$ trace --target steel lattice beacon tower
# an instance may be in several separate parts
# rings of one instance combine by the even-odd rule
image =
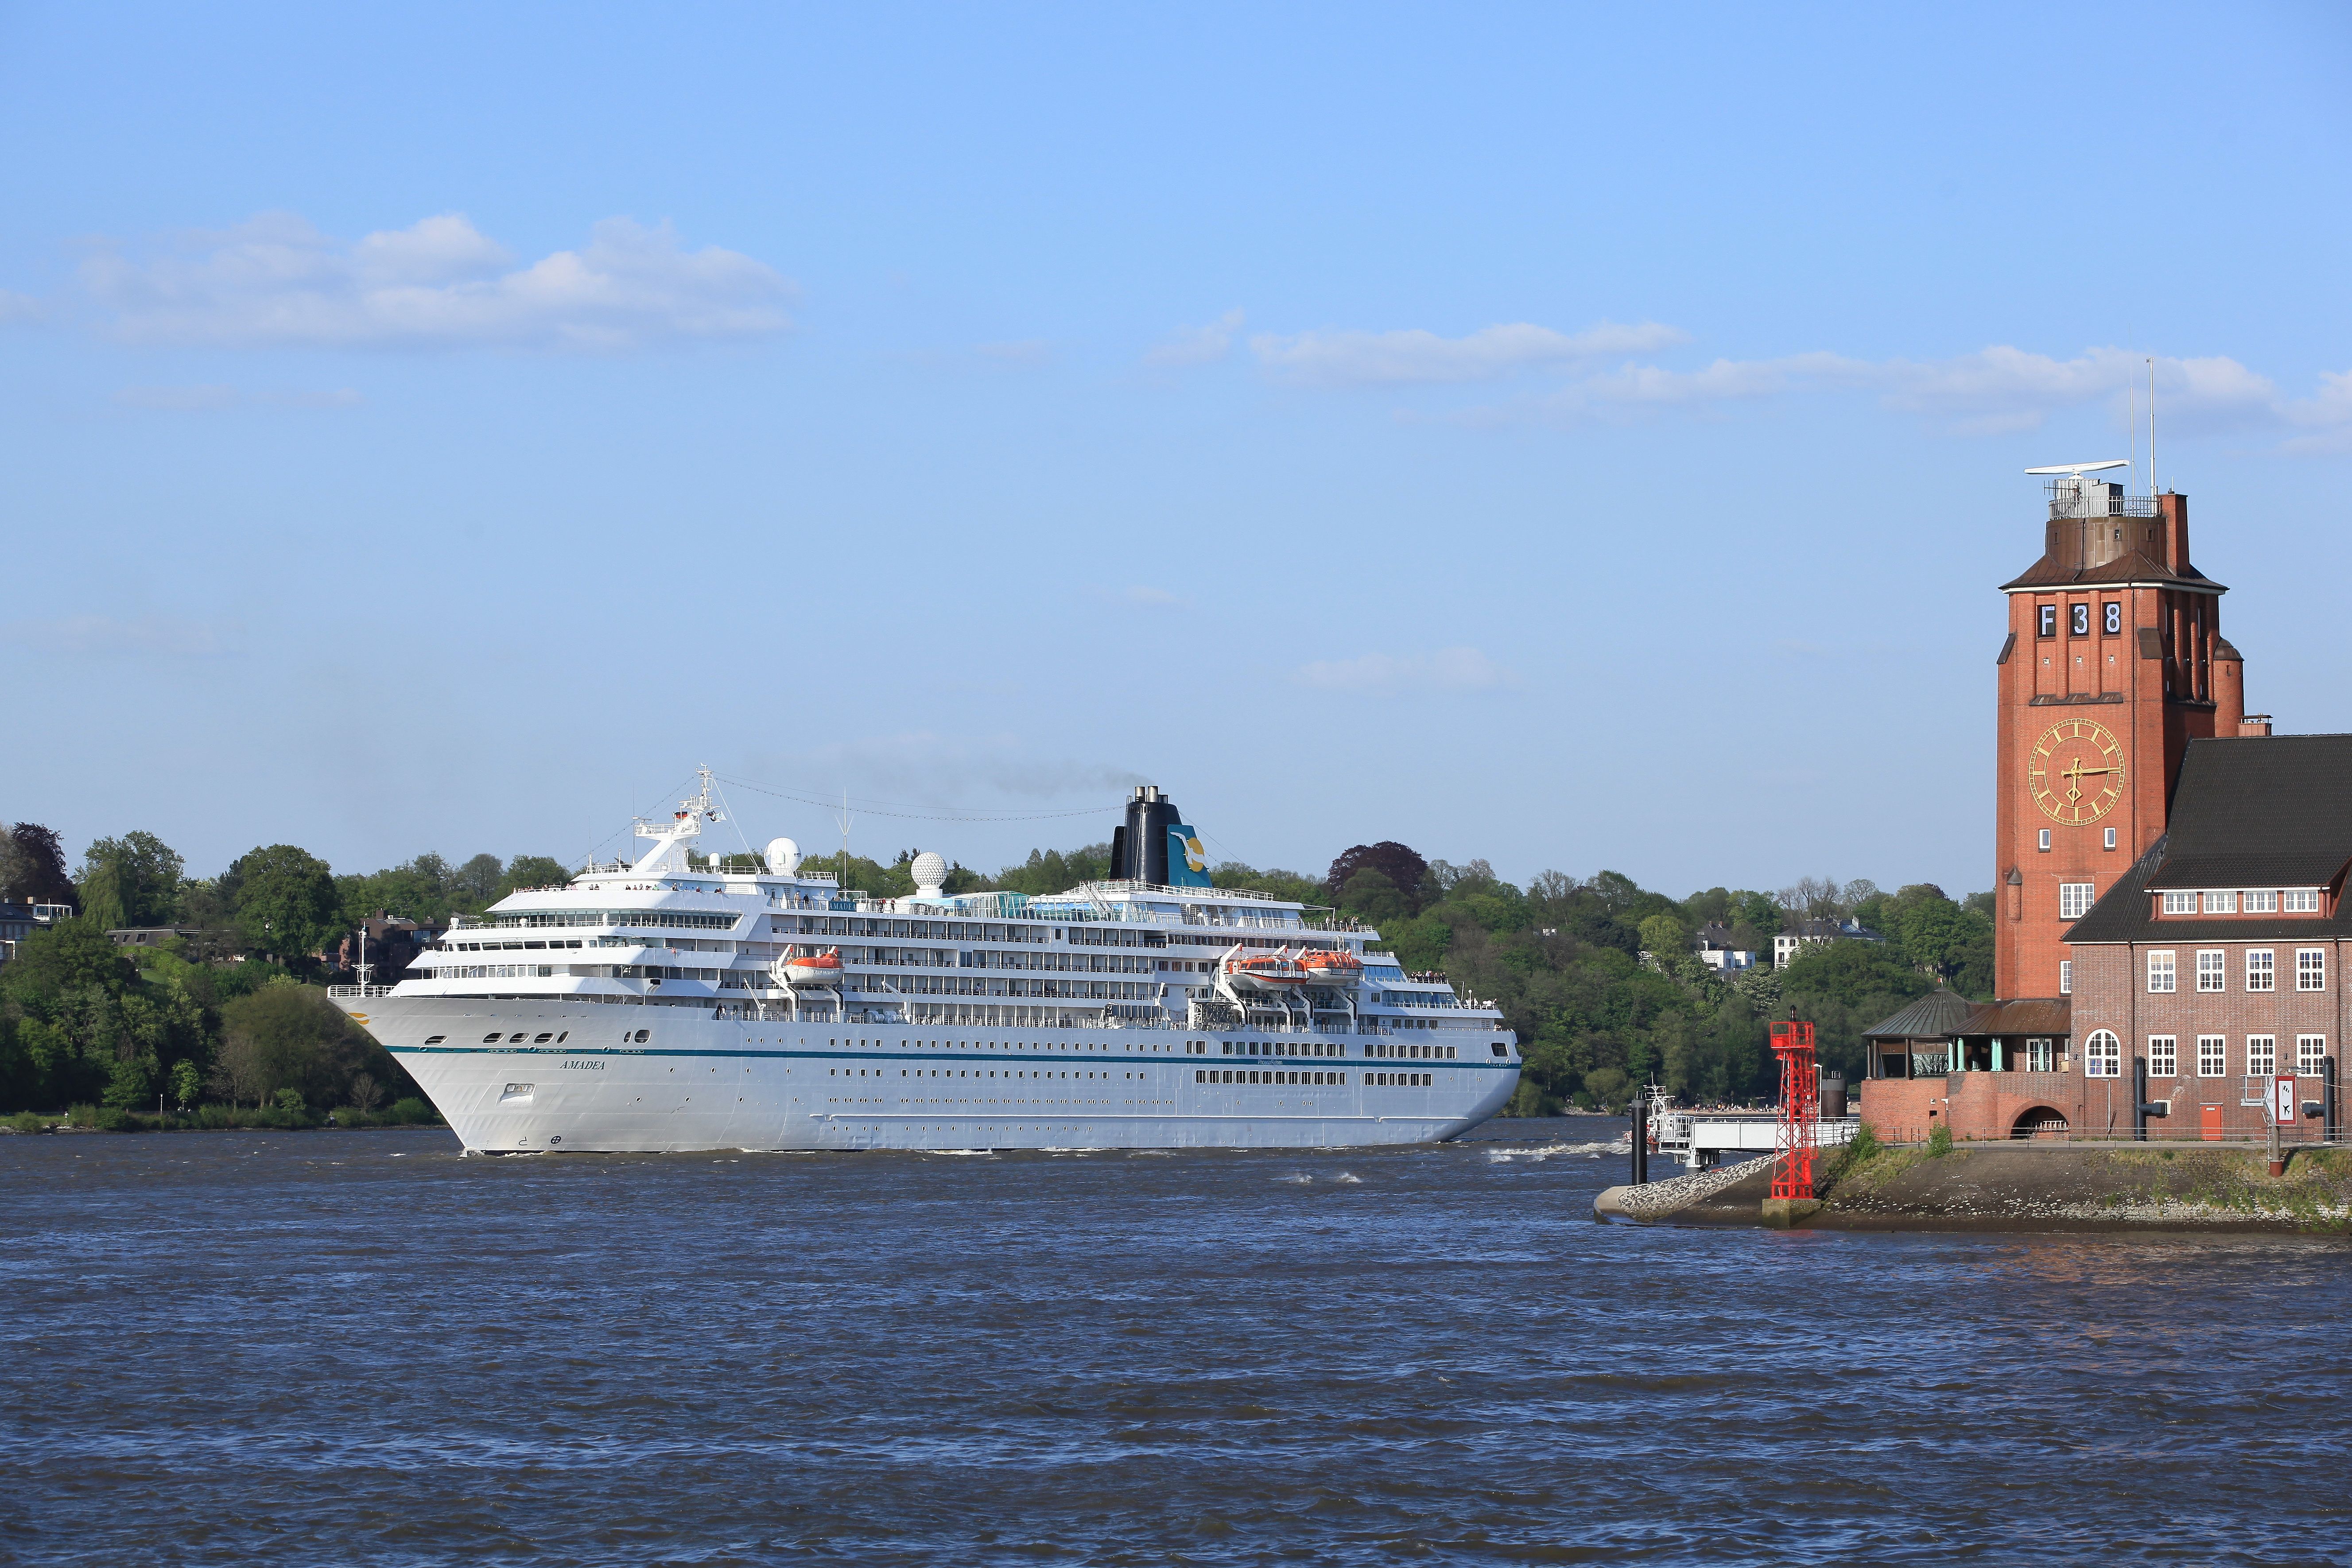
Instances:
[[[1813,1023],[1804,1021],[1774,1022],[1769,1026],[1770,1044],[1782,1071],[1775,1162],[1769,1195],[1772,1200],[1811,1200],[1814,1195],[1814,1167],[1819,1131],[1819,1080]]]
[[[2171,788],[2189,739],[2269,733],[2267,718],[2246,716],[2241,655],[2221,636],[2219,605],[2225,589],[2190,564],[2184,495],[2126,496],[2123,486],[2084,476],[2125,465],[2120,460],[2031,470],[2050,477],[2044,552],[2031,568],[2001,587],[2008,599],[2008,633],[1998,656],[1996,987],[2001,997],[2054,997],[2070,992],[2071,966],[2063,933],[2165,833]]]

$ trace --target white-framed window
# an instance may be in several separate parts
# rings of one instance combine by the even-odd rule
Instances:
[[[2226,950],[2199,950],[2196,955],[2197,975],[2197,991],[2201,992],[2226,992]]]
[[[2203,908],[2206,914],[2236,912],[2237,896],[2234,891],[2208,891],[2203,894]]]
[[[2041,828],[2038,834],[2038,849],[2042,851],[2049,851],[2052,847],[2052,830],[2048,828]]]
[[[2245,952],[2245,989],[2250,992],[2270,992],[2275,989],[2274,954],[2271,950],[2250,950]]]
[[[2199,1078],[2221,1078],[2226,1076],[2226,1036],[2199,1036],[2197,1068]]]
[[[2263,1035],[2246,1037],[2246,1073],[2250,1076],[2271,1076],[2276,1071],[2276,1041],[2273,1036]]]
[[[2109,826],[2104,829],[2104,849],[2112,850],[2117,848],[2117,828]]]
[[[2196,913],[2198,899],[2196,893],[2189,891],[2167,891],[2162,896],[2162,912],[2166,915],[2188,915]]]
[[[2319,908],[2317,889],[2287,889],[2282,895],[2282,912],[2294,913],[2316,913]]]
[[[2172,1078],[2177,1076],[2178,1068],[2177,1037],[2168,1036],[2150,1036],[2146,1045],[2150,1077]]]
[[[2296,1039],[2296,1071],[2300,1076],[2317,1077],[2324,1075],[2326,1052],[2326,1037],[2323,1035],[2299,1035]]]
[[[2059,969],[2059,991],[2062,995],[2070,995],[2072,989],[2072,976],[2073,960],[2061,960]]]
[[[2095,883],[2064,883],[2060,887],[2060,918],[2068,921],[2080,920],[2092,907]]]
[[[2296,990],[2305,992],[2316,992],[2326,989],[2326,949],[2307,948],[2296,951]]]
[[[2276,890],[2248,890],[2243,895],[2243,911],[2249,913],[2274,913],[2278,911],[2279,895]]]
[[[2093,1033],[2086,1043],[2084,1073],[2088,1077],[2116,1078],[2120,1076],[2120,1044],[2118,1037],[2110,1030],[2101,1029]]]
[[[2147,989],[2150,994],[2170,994],[2176,990],[2175,953],[2170,951],[2151,951],[2147,954]]]
[[[2052,1037],[2028,1037],[2024,1042],[2025,1071],[2046,1072],[2054,1070],[2054,1055]]]

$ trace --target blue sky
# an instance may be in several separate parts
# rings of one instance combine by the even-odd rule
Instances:
[[[2247,656],[2250,700],[2294,732],[2352,730],[2342,615],[2352,442],[2352,12],[2339,6],[1072,9],[698,8],[689,14],[406,5],[212,9],[0,5],[0,134],[12,222],[0,226],[1,731],[11,738],[0,812],[89,838],[145,826],[209,873],[256,843],[296,841],[353,870],[421,852],[584,855],[704,762],[726,777],[860,800],[856,848],[935,847],[974,866],[1104,837],[1130,781],[1166,787],[1223,856],[1312,870],[1351,842],[1389,837],[1513,876],[1612,868],[1673,891],[1825,875],[1990,886],[1996,586],[2039,552],[2038,464],[2147,453],[2123,405],[2156,357],[2158,483],[2189,492],[2199,566],[2231,586],[2223,625]],[[823,811],[735,788],[746,836],[835,841]],[[1097,815],[981,823],[888,816],[913,811]]]

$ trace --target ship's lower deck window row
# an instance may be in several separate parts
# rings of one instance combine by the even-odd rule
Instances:
[[[1349,1075],[1339,1072],[1306,1070],[1245,1069],[1196,1069],[1195,1083],[1321,1086],[1346,1086]],[[1370,1083],[1372,1075],[1366,1075],[1365,1081]]]

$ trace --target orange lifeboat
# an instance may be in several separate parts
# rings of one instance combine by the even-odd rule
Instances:
[[[1352,952],[1343,950],[1320,950],[1304,954],[1298,963],[1311,984],[1331,986],[1352,986],[1360,981],[1364,966],[1360,959]]]
[[[1226,961],[1224,973],[1234,984],[1268,991],[1286,990],[1306,984],[1309,977],[1297,959],[1286,949],[1276,952],[1236,956]]]
[[[777,963],[776,970],[783,984],[792,987],[839,987],[844,973],[837,947],[820,953],[786,956]]]

